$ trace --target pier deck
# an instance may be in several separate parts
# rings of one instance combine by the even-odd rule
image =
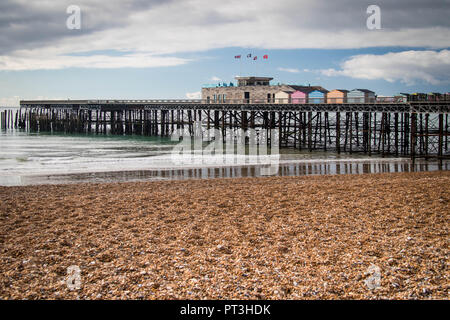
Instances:
[[[43,108],[56,109],[60,108],[81,109],[110,111],[123,110],[184,110],[217,110],[254,111],[299,111],[306,112],[310,111],[323,112],[402,112],[425,113],[450,113],[450,101],[425,101],[388,103],[390,102],[356,103],[304,103],[300,104],[288,103],[269,103],[264,101],[252,100],[247,101],[239,100],[234,100],[223,103],[212,103],[205,100],[163,99],[154,99],[152,100],[52,100],[40,101],[36,100],[20,102],[21,107],[28,108]]]
[[[173,99],[169,100],[79,100],[21,101],[19,110],[13,114],[12,110],[1,112],[1,129],[19,128],[33,132],[53,132],[169,136],[177,130],[183,130],[193,134],[195,122],[201,122],[204,130],[214,129],[223,131],[241,129],[245,131],[249,129],[266,130],[269,134],[273,130],[278,130],[280,147],[289,147],[310,151],[361,152],[370,155],[375,154],[410,157],[414,159],[418,157],[444,159],[450,157],[448,138],[450,134],[448,116],[450,112],[450,101],[379,102],[367,103],[306,103],[300,104],[271,102],[250,100],[228,101],[224,103],[214,103],[204,100],[191,100]]]

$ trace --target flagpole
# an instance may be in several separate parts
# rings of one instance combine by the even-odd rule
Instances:
[[[240,61],[239,62],[239,73],[237,74],[241,75],[241,74],[242,70],[241,72],[242,65]],[[240,58],[239,60],[241,60]]]
[[[262,67],[263,69],[263,73],[264,71],[267,72],[268,72],[268,67],[265,66],[266,62],[263,61],[267,60],[268,62],[268,55],[266,54],[264,55],[263,56],[263,60],[262,64],[263,62],[263,67]],[[266,73],[267,76],[268,73]]]
[[[266,61],[265,63],[266,58],[265,60],[263,55],[263,71],[264,73],[265,71],[267,76],[266,66]]]
[[[239,62],[239,71],[238,76],[241,76],[242,72],[242,55],[236,55],[234,56],[235,60],[237,59],[241,60]]]
[[[240,62],[239,64],[240,64],[239,72],[239,76],[242,76],[242,57],[239,58]]]
[[[266,69],[267,60],[267,59],[263,59],[263,62],[265,60],[266,61],[263,65],[264,67],[264,69],[266,72],[267,75],[267,70],[266,70],[267,68]],[[264,58],[264,57],[263,56],[263,58]]]

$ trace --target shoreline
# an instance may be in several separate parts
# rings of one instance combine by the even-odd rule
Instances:
[[[130,169],[119,171],[106,170],[102,171],[86,171],[63,173],[39,173],[24,175],[8,175],[0,176],[0,186],[8,187],[13,186],[44,185],[55,185],[89,183],[141,182],[152,181],[203,180],[226,178],[269,177],[261,174],[261,165],[256,164],[240,165],[227,165],[219,166],[166,168]],[[393,158],[391,159],[342,159],[290,161],[282,161],[279,165],[278,171],[273,177],[295,176],[299,177],[323,175],[336,175],[386,173],[412,172],[450,171],[450,161],[444,161],[441,166],[437,161],[418,161],[414,164],[406,158]]]
[[[136,182],[0,187],[1,248],[0,299],[303,299],[449,299],[446,272],[449,202],[450,171],[436,172],[249,178]],[[67,267],[77,265],[81,270],[81,289],[72,291],[66,287]],[[367,285],[372,264],[380,269],[381,278],[378,288],[370,289]]]

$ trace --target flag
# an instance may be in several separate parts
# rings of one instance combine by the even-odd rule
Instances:
[[[251,56],[251,52],[250,54],[247,54],[247,58],[251,58],[252,54]]]
[[[235,59],[240,59],[241,57],[241,55],[237,55],[236,54]]]
[[[263,59],[268,59],[268,55],[267,54],[263,56]]]
[[[256,55],[253,59],[253,60],[257,60],[257,56]]]

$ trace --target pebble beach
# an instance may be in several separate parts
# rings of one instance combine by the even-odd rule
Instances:
[[[284,177],[245,178],[169,181],[0,187],[0,299],[449,299],[449,261],[450,171],[431,172]],[[71,266],[80,267],[80,289],[68,289],[67,268]]]

